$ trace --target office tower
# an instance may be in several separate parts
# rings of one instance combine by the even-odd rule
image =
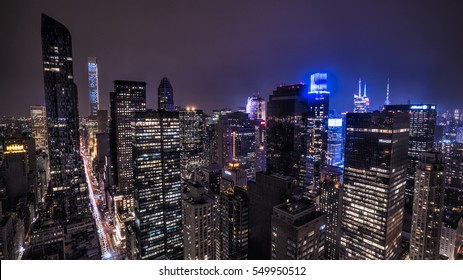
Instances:
[[[256,181],[248,181],[247,185],[249,200],[249,227],[250,249],[249,254],[250,259],[271,259],[271,218],[273,211],[273,207],[286,201],[292,194],[295,189],[295,185],[292,178],[275,173],[265,172],[258,172],[256,175]]]
[[[245,187],[246,185],[247,179],[247,175],[245,170],[241,168],[240,169],[240,164],[237,162],[231,162],[228,167],[224,167],[220,181],[220,190],[221,192],[232,187],[236,186]]]
[[[348,113],[346,119],[346,130],[344,186],[341,244],[341,259],[395,259],[399,257],[401,250],[401,237],[403,222],[404,196],[406,181],[408,140],[409,134],[409,117],[407,113],[380,112],[376,111],[371,113]]]
[[[180,154],[181,158],[181,173],[182,181],[185,182],[194,179],[194,174],[200,170],[204,165],[204,146],[203,139],[204,127],[203,114],[202,110],[198,110],[188,107],[185,109],[179,111],[180,129],[181,150]]]
[[[65,26],[46,15],[42,14],[42,26],[41,30],[42,42],[43,69],[44,79],[48,142],[50,169],[50,182],[48,195],[51,200],[52,214],[62,219],[69,220],[73,218],[80,218],[83,213],[88,213],[88,204],[87,185],[84,179],[82,163],[80,156],[79,129],[78,100],[77,88],[73,80],[73,64],[71,40],[71,35]]]
[[[110,93],[111,120],[110,135],[110,141],[111,159],[114,176],[114,181],[115,185],[112,191],[114,195],[126,197],[122,201],[122,208],[127,209],[133,207],[133,156],[132,151],[133,133],[131,125],[133,118],[133,113],[146,111],[146,82],[125,81],[117,80],[114,83],[114,92]]]
[[[387,84],[386,95],[386,99],[384,103],[385,106],[391,105],[391,101],[389,99],[389,90],[390,88],[389,79],[388,77]]]
[[[139,112],[134,114],[134,119],[132,123],[134,134],[133,155],[134,169],[136,233],[138,242],[139,258],[144,259],[181,259],[183,255],[182,216],[181,197],[180,158],[180,133],[178,112],[158,111],[147,110],[146,112]]]
[[[445,189],[445,165],[442,154],[437,152],[430,152],[428,153],[423,153],[420,161],[416,169],[414,196],[412,219],[412,227],[410,245],[410,258],[414,260],[434,260],[439,258],[439,246],[443,216],[444,199]]]
[[[213,199],[206,195],[205,187],[195,184],[188,186],[189,193],[182,203],[183,213],[183,233],[184,255],[184,259],[189,260],[201,259],[200,260],[214,259],[213,253],[214,251],[214,222]]]
[[[320,201],[318,206],[318,210],[326,214],[326,252],[327,254],[326,259],[330,259],[335,260],[339,259],[340,247],[341,226],[342,208],[343,186],[343,171],[341,168],[333,166],[326,166],[328,167],[321,172],[321,186]]]
[[[308,94],[308,115],[307,122],[308,142],[307,140],[308,148],[305,185],[313,185],[317,189],[319,188],[320,170],[326,164],[328,120],[329,104],[329,99],[330,93],[327,89],[327,73],[316,73],[311,75],[311,79],[310,90]]]
[[[367,97],[366,90],[366,84],[364,84],[364,92],[362,96],[362,86],[361,79],[359,79],[359,84],[358,95],[354,93],[354,108],[353,112],[356,113],[364,113],[368,112],[370,104],[369,98]]]
[[[266,105],[266,100],[261,97],[258,95],[254,95],[250,97],[248,97],[246,107],[246,112],[249,116],[249,119],[254,120],[266,120],[266,112],[267,114]]]
[[[288,202],[278,205],[273,208],[273,214],[271,219],[272,235],[271,239],[272,245],[272,249],[271,254],[272,260],[317,260],[325,258],[326,248],[325,240],[326,238],[326,214],[316,210],[315,204],[312,200],[304,199]]]
[[[267,121],[267,170],[293,177],[298,179],[301,186],[304,185],[306,178],[307,136],[308,95],[308,86],[304,84],[278,86],[269,97]]]
[[[344,159],[343,152],[344,154],[343,127],[343,118],[329,118],[328,121],[328,141],[326,158],[327,160],[327,165],[331,166],[344,167]]]
[[[164,77],[162,79],[158,88],[158,110],[174,111],[174,110],[173,89],[168,78]]]
[[[46,114],[46,106],[35,105],[37,106],[31,106],[30,109],[31,124],[32,136],[35,140],[36,150],[37,151],[41,150],[48,153],[48,142],[47,144],[48,139],[47,135]]]
[[[207,166],[213,163],[217,163],[218,162],[217,151],[217,141],[216,128],[216,124],[212,123],[208,123],[208,121],[204,124],[203,142],[204,156],[204,165]],[[211,119],[211,118],[207,118],[207,120],[212,120]]]
[[[98,80],[98,69],[97,58],[95,57],[88,57],[88,76],[89,92],[90,114],[88,115],[96,117],[99,109],[99,103]]]
[[[408,159],[407,176],[406,199],[406,210],[410,211],[412,206],[416,167],[420,159],[422,153],[431,151],[434,145],[436,118],[436,106],[429,104],[407,104],[405,105],[393,105],[385,106],[385,111],[398,112],[407,112],[410,116],[410,133],[409,138]]]
[[[107,133],[109,132],[109,128],[108,111],[106,110],[98,110],[97,113],[97,117],[98,133]]]
[[[205,182],[209,192],[216,194],[220,194],[220,187],[222,175],[222,169],[218,164],[214,163],[213,163],[202,169],[204,170],[203,171]]]
[[[248,117],[247,113],[237,112],[233,112],[225,115],[221,115],[216,126],[217,144],[217,152],[218,164],[224,167],[234,161],[238,162],[241,168],[246,171],[248,179],[252,179],[255,177],[256,159],[256,129],[252,121]]]
[[[255,172],[261,172],[266,171],[266,153],[267,149],[266,136],[266,122],[263,120],[255,120]]]
[[[245,189],[238,186],[234,186],[224,191],[218,196],[218,208],[216,220],[215,251],[216,259],[221,260],[243,260],[248,259],[248,251],[249,233],[248,229],[249,225],[249,202],[246,191]]]

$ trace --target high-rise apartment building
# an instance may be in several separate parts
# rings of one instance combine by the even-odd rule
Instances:
[[[48,154],[48,144],[47,129],[46,106],[35,105],[37,106],[31,106],[30,109],[31,125],[32,135],[35,141],[35,148],[37,151],[41,150]]]
[[[146,82],[126,81],[116,80],[114,83],[114,92],[110,93],[111,120],[110,129],[110,145],[112,166],[114,174],[114,179],[115,185],[112,191],[114,195],[118,195],[124,196],[122,208],[127,209],[133,207],[133,156],[132,152],[133,134],[131,123],[133,120],[133,113],[146,111]]]
[[[271,228],[271,236],[272,247],[271,256],[273,260],[316,260],[325,258],[326,248],[325,240],[326,238],[326,214],[316,210],[315,204],[312,200],[304,199],[288,202],[275,206],[273,209]]]
[[[213,199],[207,195],[204,187],[198,184],[188,185],[189,193],[182,203],[183,213],[183,233],[184,259],[189,260],[193,260],[197,259],[202,260],[214,259],[214,216]]]
[[[162,78],[162,79],[158,88],[158,110],[174,111],[173,89],[171,84],[167,77]]]
[[[445,187],[445,165],[442,153],[432,152],[427,153],[423,153],[421,159],[416,168],[412,221],[412,225],[410,245],[410,258],[414,260],[434,260],[438,259],[439,255],[441,232],[443,218]]]
[[[132,124],[134,135],[133,150],[135,198],[135,220],[139,257],[143,259],[183,259],[182,211],[181,199],[180,152],[180,140],[179,117],[177,112],[146,110],[148,111],[135,113]]]
[[[401,237],[403,224],[404,196],[406,182],[408,141],[409,133],[409,115],[405,113],[382,112],[376,111],[372,113],[348,113],[346,117],[346,133],[345,156],[344,185],[341,245],[341,259],[395,259],[399,257],[401,250]]]
[[[88,78],[89,92],[90,114],[88,115],[96,117],[99,109],[99,103],[98,80],[98,67],[97,58],[95,57],[88,57],[87,66],[88,64]]]
[[[67,28],[57,21],[46,15],[42,14],[42,26],[41,30],[43,66],[47,123],[48,144],[50,168],[50,183],[48,196],[50,196],[53,216],[69,220],[75,218],[80,218],[82,214],[88,212],[88,200],[87,185],[84,178],[82,163],[80,156],[79,129],[78,99],[77,88],[73,79],[73,64],[71,35]]]

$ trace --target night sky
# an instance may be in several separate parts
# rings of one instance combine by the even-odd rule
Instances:
[[[98,56],[99,65],[100,108],[109,109],[109,92],[113,90],[112,80],[124,79],[147,82],[148,107],[156,109],[157,88],[162,77],[168,76],[174,88],[174,101],[176,105],[195,106],[209,112],[216,108],[237,108],[245,105],[247,97],[258,92],[267,99],[277,85],[304,82],[308,83],[310,73],[327,71],[331,96],[330,107],[342,111],[352,110],[354,93],[357,89],[359,77],[366,81],[372,108],[378,108],[385,101],[387,77],[390,78],[391,101],[395,103],[418,102],[436,103],[446,109],[463,108],[463,9],[460,0],[433,1],[421,0],[390,0],[384,1],[362,0],[330,0],[194,1],[190,0],[180,1],[102,1],[90,0],[68,1],[56,0],[26,1],[4,0],[0,2],[0,115],[29,115],[29,105],[44,104],[44,95],[40,33],[42,12],[64,24],[70,31],[73,39],[74,77],[79,90],[79,109],[82,116],[89,113],[86,62],[88,56]]]

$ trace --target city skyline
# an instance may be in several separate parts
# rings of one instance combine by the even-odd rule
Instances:
[[[329,76],[332,108],[340,112],[351,111],[353,107],[352,95],[356,93],[358,77],[367,83],[372,110],[378,108],[385,102],[387,79],[390,79],[390,99],[393,104],[404,104],[410,99],[412,103],[436,103],[442,111],[463,105],[458,79],[463,73],[459,66],[463,58],[460,51],[463,41],[454,36],[461,20],[453,7],[419,2],[418,9],[411,3],[401,4],[401,9],[397,11],[393,2],[377,6],[358,0],[351,7],[341,1],[332,1],[323,5],[317,1],[306,3],[295,1],[285,5],[264,2],[269,8],[259,10],[259,3],[212,4],[205,2],[198,5],[183,3],[182,11],[162,1],[150,4],[140,1],[140,6],[128,8],[116,5],[111,9],[118,15],[125,15],[128,19],[120,23],[101,15],[107,7],[99,2],[88,10],[85,3],[65,9],[62,3],[48,1],[40,4],[31,3],[26,10],[23,4],[10,4],[1,10],[7,14],[0,18],[8,23],[1,24],[0,32],[10,39],[2,46],[2,53],[10,55],[5,57],[0,80],[4,88],[2,99],[6,98],[11,102],[2,102],[0,108],[4,115],[25,116],[29,109],[18,100],[27,100],[31,104],[44,105],[40,55],[37,50],[40,43],[40,14],[45,13],[65,24],[73,35],[75,81],[78,87],[80,115],[89,115],[88,109],[86,61],[88,56],[98,56],[100,70],[99,77],[100,104],[102,109],[109,109],[109,95],[114,80],[138,80],[147,82],[147,107],[156,109],[156,88],[159,80],[165,76],[171,80],[178,105],[199,107],[209,114],[214,109],[229,107],[234,110],[245,106],[247,97],[258,93],[267,100],[275,87],[282,84],[309,83],[309,74],[317,72],[327,72]],[[153,9],[167,10],[165,14],[149,17]],[[331,15],[328,21],[321,21],[318,13]],[[266,35],[268,26],[276,31]],[[415,8],[412,16],[406,13]],[[259,18],[255,16],[257,12],[263,12]]]

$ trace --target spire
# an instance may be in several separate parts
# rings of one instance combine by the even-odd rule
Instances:
[[[361,78],[359,78],[359,91],[358,96],[361,96]]]
[[[364,85],[364,93],[363,97],[367,97],[366,91],[367,87],[366,82]]]
[[[390,88],[389,83],[389,79],[388,77],[387,86],[387,91],[386,102],[385,100],[384,105],[390,105],[391,103],[389,99],[389,86]]]

